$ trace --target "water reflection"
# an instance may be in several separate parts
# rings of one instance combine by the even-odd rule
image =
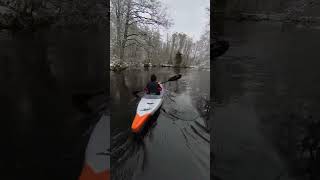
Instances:
[[[225,57],[221,57],[218,63],[214,62],[214,78],[215,76],[214,86],[215,88],[214,97],[216,105],[221,105],[230,103],[236,100],[245,93],[245,88],[244,84],[250,77],[250,72],[246,72],[246,68],[244,66],[242,62],[250,60],[246,57],[236,57],[228,56],[228,51]]]
[[[89,128],[99,120],[107,107],[106,86],[105,58],[98,55],[97,51],[101,50],[98,45],[99,39],[97,34],[86,40],[84,33],[75,41],[71,40],[73,33],[54,33],[45,30],[37,32],[21,32],[9,37],[1,38],[0,45],[0,67],[1,99],[0,103],[2,118],[2,129],[0,137],[3,144],[0,153],[4,155],[0,160],[0,179],[22,179],[31,177],[35,179],[77,179],[82,168],[86,146],[90,133]],[[77,56],[76,46],[85,50],[86,56]],[[98,47],[94,50],[87,47],[93,44]],[[68,46],[60,42],[68,42]]]
[[[307,138],[315,140],[315,136],[309,136],[311,131],[306,128],[320,117],[318,111],[319,85],[314,83],[320,79],[316,68],[319,64],[317,50],[319,43],[316,39],[320,38],[320,32],[309,29],[293,29],[282,33],[280,24],[274,23],[246,23],[226,22],[225,35],[229,38],[231,47],[227,53],[215,62],[215,106],[215,111],[213,116],[215,144],[215,174],[224,179],[254,179],[297,178],[308,179],[308,175],[314,179],[318,178],[316,171],[312,170],[319,161],[314,161],[310,155],[303,156],[300,150],[301,146]],[[247,171],[254,166],[255,172]],[[232,30],[234,26],[238,27],[237,31]],[[315,148],[308,148],[313,150],[317,152]]]

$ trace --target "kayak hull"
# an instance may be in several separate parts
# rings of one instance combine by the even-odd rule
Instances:
[[[94,171],[94,170],[90,165],[86,164],[85,165],[83,169],[80,177],[79,180],[109,180],[110,178],[110,171],[108,170],[106,170],[99,172]]]
[[[135,117],[132,124],[131,129],[133,133],[140,133],[146,123],[151,117],[161,106],[163,101],[164,89],[162,85],[160,85],[162,88],[162,92],[161,90],[160,95],[151,95],[145,94],[141,99],[138,105]]]
[[[137,133],[141,132],[141,131],[143,128],[145,123],[150,119],[151,115],[152,114],[146,114],[141,116],[138,114],[136,114],[136,115],[133,122],[131,127],[132,131],[132,132]]]
[[[109,150],[110,144],[110,136],[109,132],[110,126],[110,116],[103,115],[101,118],[95,126],[91,134],[86,150],[85,161],[81,174],[78,179],[81,180],[110,180],[110,157],[106,154],[104,154],[108,148]]]

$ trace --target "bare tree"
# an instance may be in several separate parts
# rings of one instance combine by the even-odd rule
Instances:
[[[209,46],[209,30],[205,30],[202,40],[196,42],[186,34],[182,32],[176,32],[172,34],[168,34],[162,39],[159,31],[159,27],[163,27],[167,28],[171,25],[170,21],[165,12],[166,12],[159,1],[155,0],[150,1],[144,0],[111,0],[111,46],[112,54],[118,58],[121,64],[125,60],[128,62],[136,63],[137,62],[141,63],[164,64],[176,64],[188,66],[188,65],[195,64],[197,60],[206,61],[203,59],[209,59]],[[176,56],[179,51],[181,54],[181,62],[176,63]]]
[[[158,27],[160,26],[165,27],[169,27],[170,23],[167,17],[166,12],[159,1],[155,0],[151,1],[145,0],[111,0],[111,19],[116,28],[116,40],[117,52],[113,52],[119,57],[121,61],[123,61],[125,53],[126,48],[133,45],[142,47],[146,45],[145,37],[149,34],[143,31],[147,27]]]

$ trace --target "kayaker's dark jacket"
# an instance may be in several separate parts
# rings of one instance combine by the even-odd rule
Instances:
[[[155,81],[152,81],[148,83],[145,89],[146,93],[149,94],[155,94],[159,95],[162,89],[159,83]]]

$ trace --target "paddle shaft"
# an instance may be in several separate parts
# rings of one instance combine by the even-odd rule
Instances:
[[[171,82],[167,80],[168,81],[160,82],[160,84],[165,84],[163,83]]]
[[[174,81],[175,81],[181,78],[181,76],[183,75],[180,74],[176,75],[170,78],[166,81],[160,83],[163,84],[167,82]]]

